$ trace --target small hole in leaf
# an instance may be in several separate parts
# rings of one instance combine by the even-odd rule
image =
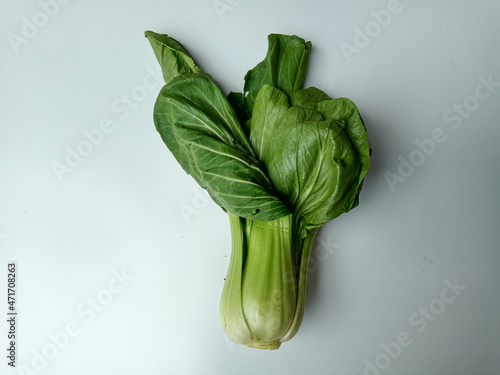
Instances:
[[[256,208],[253,213],[253,215],[257,215],[260,211],[260,209],[258,208]]]

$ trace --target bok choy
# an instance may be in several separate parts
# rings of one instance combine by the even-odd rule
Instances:
[[[276,349],[296,334],[303,318],[308,264],[316,233],[322,225],[357,206],[362,183],[369,167],[370,152],[365,127],[355,104],[347,98],[333,99],[315,87],[302,88],[312,44],[296,36],[269,34],[269,47],[265,59],[246,74],[243,92],[224,94],[210,75],[202,71],[182,45],[169,36],[147,31],[146,35],[162,68],[165,84],[159,94],[154,109],[154,123],[163,140],[180,164],[228,215],[232,239],[231,259],[221,298],[220,317],[225,332],[233,341],[253,348]]]

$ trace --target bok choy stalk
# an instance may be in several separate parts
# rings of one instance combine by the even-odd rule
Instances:
[[[160,91],[154,110],[154,123],[163,140],[181,166],[207,191],[215,202],[228,214],[232,239],[231,259],[221,298],[220,315],[224,330],[233,341],[254,348],[275,349],[295,335],[300,327],[304,312],[307,272],[308,263],[316,232],[324,223],[357,206],[363,181],[369,167],[369,149],[365,126],[354,103],[346,98],[331,99],[326,93],[314,87],[302,88],[311,44],[298,37],[275,34],[269,35],[269,47],[265,59],[246,74],[243,93],[232,92],[225,96],[210,75],[204,73],[180,44],[171,37],[147,31],[146,35],[161,66],[166,85]]]

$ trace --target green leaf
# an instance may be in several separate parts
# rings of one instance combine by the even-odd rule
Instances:
[[[242,217],[258,220],[272,220],[289,214],[287,207],[273,194],[274,188],[261,168],[253,150],[240,125],[233,109],[217,85],[208,74],[196,73],[176,77],[160,91],[154,110],[154,122],[163,140],[187,173],[191,174],[198,183],[209,192],[214,201],[227,211]]]
[[[283,91],[288,94],[293,91],[302,88],[303,83],[306,72],[311,43],[299,37],[276,34],[270,34],[268,38],[268,49],[267,54],[264,60],[246,74],[244,87],[245,97],[245,105],[248,113],[252,113],[254,103],[258,93],[264,84],[269,84]]]
[[[315,110],[322,114],[325,119],[330,119],[334,120],[343,127],[348,136],[359,155],[362,166],[358,179],[359,187],[357,194],[358,196],[361,189],[361,184],[370,166],[370,150],[365,126],[356,106],[350,99],[343,98],[321,101],[312,106]]]
[[[321,90],[315,87],[307,87],[309,88],[293,91],[288,93],[291,105],[293,106],[304,107],[309,106],[318,102],[331,99],[328,95]]]
[[[145,35],[148,39],[153,49],[157,59],[162,69],[164,79],[167,84],[173,79],[178,76],[193,73],[201,72],[201,69],[197,66],[184,47],[174,39],[165,34],[158,34],[151,31],[146,31]]]
[[[256,99],[253,115],[251,119],[250,132],[250,140],[258,157],[262,162],[266,163],[266,154],[262,150],[272,150],[272,145],[278,140],[274,131],[274,125],[285,113],[289,107],[289,103],[287,95],[271,86],[266,84],[262,88]]]
[[[280,198],[288,203],[299,223],[300,238],[305,238],[313,229],[318,228],[328,221],[351,209],[357,193],[362,162],[357,151],[344,128],[345,124],[330,118],[325,120],[319,112],[312,109],[296,107],[286,108],[286,94],[269,85],[263,87],[256,100],[253,114],[250,140],[254,146],[258,156],[265,165],[269,178],[280,194]],[[274,137],[269,141],[270,133]]]
[[[245,124],[250,118],[250,115],[247,113],[244,102],[244,97],[242,93],[233,92],[231,91],[227,96],[227,98],[229,102],[233,108],[241,124]]]

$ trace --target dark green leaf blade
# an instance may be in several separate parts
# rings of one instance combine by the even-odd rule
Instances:
[[[231,91],[227,96],[227,98],[229,102],[233,108],[241,124],[243,125],[250,119],[250,115],[247,113],[244,102],[244,97],[242,93],[234,92]]]
[[[195,63],[187,51],[179,42],[165,34],[160,34],[150,31],[146,31],[145,35],[148,39],[151,45],[159,63],[162,69],[163,76],[166,84],[179,75],[201,72],[201,70]]]
[[[272,220],[286,215],[290,213],[286,206],[273,194],[273,187],[262,170],[232,108],[217,85],[209,75],[201,73],[178,76],[161,90],[154,109],[154,122],[162,138],[184,170],[198,182],[223,209],[242,217],[257,220]]]
[[[276,34],[270,34],[268,37],[268,50],[265,59],[246,74],[244,87],[245,97],[245,105],[247,109],[247,113],[252,113],[253,108],[256,96],[264,84],[268,84],[278,88],[288,94],[292,91],[302,88],[303,82],[305,77],[311,45],[311,42],[305,42],[301,37]]]

